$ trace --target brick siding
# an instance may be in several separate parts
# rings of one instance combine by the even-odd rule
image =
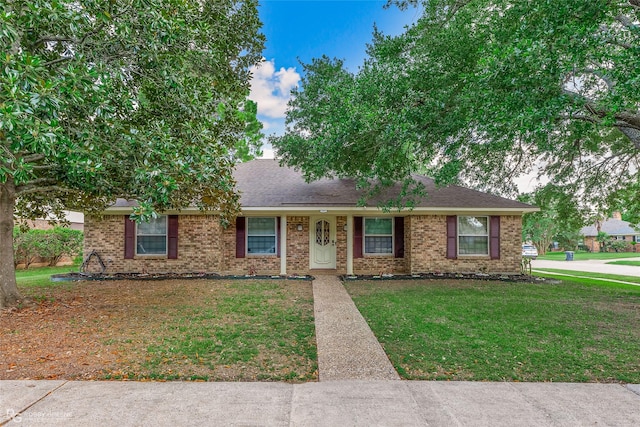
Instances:
[[[124,259],[124,215],[106,215],[101,218],[90,216],[85,216],[85,257],[94,249],[98,252],[107,266],[107,272],[166,273],[204,272],[226,274],[261,274],[275,275],[280,273],[281,258],[274,256],[248,256],[236,259],[235,247],[236,235],[235,223],[224,229],[215,215],[179,215],[178,259],[169,259],[165,256],[136,256],[132,259]],[[465,256],[454,260],[446,258],[446,215],[413,215],[405,217],[405,258],[395,258],[391,255],[377,256],[367,255],[353,260],[354,274],[450,272],[474,272],[505,273],[514,274],[520,272],[521,252],[521,216],[501,216],[501,258],[496,260],[485,257]],[[287,274],[314,274],[309,269],[309,226],[310,220],[308,216],[287,216]],[[337,216],[336,221],[336,273],[346,274],[347,233],[353,230],[346,230],[346,216]],[[97,263],[92,263],[88,271],[97,271]],[[297,230],[300,224],[303,230]]]

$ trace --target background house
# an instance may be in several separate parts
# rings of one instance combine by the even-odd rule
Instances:
[[[401,185],[390,188],[366,206],[358,206],[362,194],[352,179],[325,179],[307,183],[300,172],[280,165],[274,160],[260,159],[238,165],[234,175],[241,195],[241,213],[230,227],[222,228],[217,215],[205,215],[194,207],[167,213],[149,223],[136,224],[128,219],[135,201],[119,200],[99,217],[85,216],[85,256],[95,249],[107,265],[107,272],[211,272],[227,274],[312,274],[315,270],[340,274],[406,274],[428,272],[487,272],[515,274],[520,273],[521,255],[521,218],[523,213],[538,210],[530,205],[457,186],[437,188],[431,179],[421,176],[414,177],[426,188],[427,196],[416,200],[413,209],[389,212],[378,208],[376,204],[401,195]]]
[[[602,222],[600,230],[605,233],[613,239],[621,241],[628,242],[626,251],[632,251],[636,248],[631,242],[636,242],[640,243],[640,231],[627,221],[622,220],[621,212],[614,212],[611,218],[606,219]],[[581,228],[580,232],[584,237],[584,245],[588,247],[592,252],[600,251],[601,245],[597,240],[598,231],[596,225],[592,225]]]

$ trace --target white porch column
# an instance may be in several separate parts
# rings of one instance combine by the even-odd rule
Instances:
[[[286,276],[287,272],[287,218],[285,214],[280,217],[280,257],[281,262],[280,269],[280,275]]]
[[[354,232],[353,225],[354,227],[353,215],[347,215],[347,244],[346,263],[347,275],[353,275],[353,245],[354,243],[353,238]]]

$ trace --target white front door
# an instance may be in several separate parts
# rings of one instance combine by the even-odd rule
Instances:
[[[310,269],[336,269],[336,236],[335,217],[326,217],[317,217],[311,218],[310,237]]]

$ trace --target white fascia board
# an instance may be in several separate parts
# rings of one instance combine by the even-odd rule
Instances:
[[[291,215],[319,215],[323,214],[338,215],[358,214],[363,216],[384,214],[383,210],[377,207],[311,206],[279,206],[275,207],[245,207],[241,209],[240,215],[280,215],[284,213]],[[541,209],[537,207],[525,208],[454,208],[432,207],[417,207],[412,209],[405,209],[399,210],[393,209],[386,213],[393,215],[400,213],[406,215],[462,215],[466,214],[503,215],[521,215],[527,213],[536,212]],[[177,211],[171,211],[163,212],[163,214],[187,214],[192,215],[205,214],[214,215],[219,213],[219,211],[203,211],[194,207],[190,207]],[[133,211],[132,207],[109,207],[104,212],[106,215],[129,214]]]

